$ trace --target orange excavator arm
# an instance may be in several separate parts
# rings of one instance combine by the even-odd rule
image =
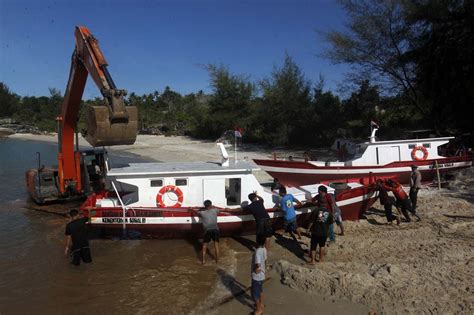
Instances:
[[[99,89],[106,103],[102,106],[90,106],[87,110],[85,139],[93,146],[102,146],[131,144],[135,142],[137,130],[137,109],[133,106],[125,106],[124,101],[126,90],[117,89],[107,69],[108,64],[99,47],[98,42],[86,27],[76,25],[75,34],[76,46],[73,54],[69,79],[60,114],[57,118],[58,122],[58,143],[59,147],[58,162],[59,192],[64,194],[69,188],[76,192],[82,192],[81,178],[80,152],[74,150],[74,140],[81,102],[88,75],[90,75]]]

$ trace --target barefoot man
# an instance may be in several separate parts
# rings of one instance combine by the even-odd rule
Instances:
[[[324,248],[325,248],[329,230],[329,226],[333,223],[333,215],[325,208],[316,208],[316,210],[312,213],[311,222],[308,228],[308,233],[311,233],[311,242],[310,246],[311,252],[311,260],[308,264],[315,264],[316,249],[319,244],[319,262],[323,262],[325,251],[324,253]]]
[[[254,253],[252,257],[251,274],[252,281],[251,282],[251,290],[252,298],[255,303],[255,314],[257,315],[263,314],[264,305],[263,304],[263,283],[265,280],[266,262],[267,256],[267,252],[265,246],[265,237],[262,235],[257,235],[257,248]]]
[[[290,235],[296,239],[294,233],[298,234],[298,239],[301,239],[301,235],[298,229],[296,219],[296,214],[294,206],[294,203],[296,203],[300,206],[303,204],[291,194],[287,194],[286,188],[282,186],[279,190],[279,195],[281,196],[280,205],[281,210],[284,212],[284,227],[285,231],[290,233]]]
[[[212,207],[212,202],[209,200],[204,200],[204,209],[198,212],[203,226],[204,233],[204,237],[202,247],[202,264],[205,265],[205,259],[207,250],[207,246],[210,242],[212,240],[214,244],[215,252],[215,259],[217,264],[219,256],[219,230],[217,221],[217,217],[219,210]]]

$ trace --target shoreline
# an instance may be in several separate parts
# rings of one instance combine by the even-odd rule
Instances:
[[[106,147],[107,150],[116,154],[128,154],[156,162],[177,162],[200,161],[220,161],[220,151],[215,142],[202,140],[198,140],[183,136],[142,135],[138,135],[136,142],[132,145],[121,145]],[[268,158],[275,152],[280,155],[288,155],[295,154],[295,151],[280,149],[272,150],[252,145],[238,148],[237,155],[237,159],[252,161],[252,159]],[[13,139],[57,143],[57,134],[44,135],[24,134],[17,133],[6,138]],[[258,180],[263,183],[272,181],[272,179],[265,171],[259,170],[254,173]],[[80,134],[79,137],[79,142],[81,149],[93,149]],[[234,147],[227,148],[230,159],[234,159]],[[297,151],[296,153],[302,156],[302,152]]]

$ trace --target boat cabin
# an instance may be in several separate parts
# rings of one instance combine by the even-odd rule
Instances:
[[[128,207],[169,207],[173,208],[202,207],[203,201],[209,199],[215,206],[225,208],[237,208],[248,204],[248,195],[255,191],[265,200],[265,208],[273,208],[279,201],[279,196],[259,183],[253,172],[260,169],[246,161],[233,161],[226,166],[216,162],[187,162],[165,163],[133,163],[128,166],[109,170],[107,174],[108,180],[115,185],[124,205]],[[301,187],[294,187],[286,189],[301,201],[317,194],[318,185],[308,185]],[[119,200],[111,198],[97,200],[99,207],[115,207],[120,206]]]
[[[394,162],[405,161],[412,161],[416,159],[422,160],[443,158],[438,154],[438,148],[448,142],[455,137],[445,137],[443,138],[409,139],[405,140],[382,141],[373,143],[364,143],[359,146],[353,160],[349,161],[346,165],[351,166],[378,165],[383,165]],[[417,158],[413,158],[414,154]]]
[[[336,142],[339,146],[343,145],[351,150],[348,152],[352,155],[351,159],[344,161],[329,162],[311,161],[313,165],[319,166],[342,167],[376,165],[382,166],[390,163],[397,162],[444,158],[440,154],[438,148],[448,143],[453,137],[428,138],[418,139],[380,141],[376,141],[375,133],[378,130],[374,128],[370,137],[370,141],[358,144],[350,140],[344,142],[340,139]]]

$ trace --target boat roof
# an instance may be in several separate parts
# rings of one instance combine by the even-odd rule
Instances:
[[[448,141],[455,138],[456,137],[449,137],[430,138],[414,139],[396,140],[376,141],[372,143],[368,142],[365,142],[365,144],[372,145],[388,144],[405,143],[410,143],[433,142],[441,142]]]
[[[235,174],[250,173],[260,169],[253,164],[247,161],[230,161],[229,166],[223,166],[218,162],[177,162],[155,163],[130,163],[128,166],[119,168],[113,168],[107,172],[107,176],[125,176],[148,175],[182,175],[186,174],[195,175],[218,174]]]

